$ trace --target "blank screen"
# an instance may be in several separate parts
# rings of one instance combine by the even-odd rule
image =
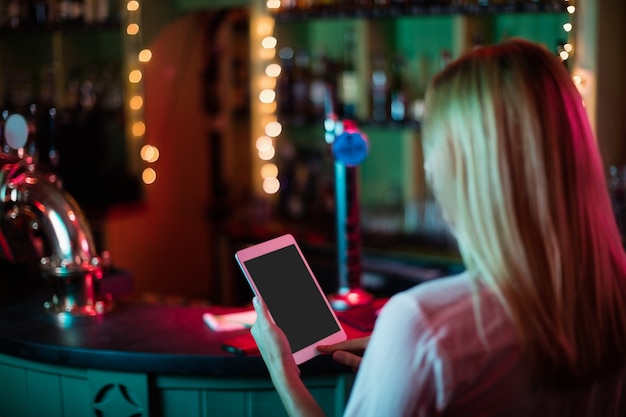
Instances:
[[[256,258],[244,262],[246,268],[252,277],[261,296],[265,302],[276,323],[287,336],[292,352],[296,352],[307,346],[340,330],[322,295],[294,245],[286,247]]]

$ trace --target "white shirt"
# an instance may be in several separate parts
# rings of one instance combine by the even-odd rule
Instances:
[[[527,367],[522,362],[520,344],[513,324],[491,291],[481,286],[477,293],[483,327],[482,336],[476,324],[475,308],[469,275],[463,273],[456,276],[434,280],[417,286],[392,297],[381,312],[359,369],[344,416],[359,417],[459,416],[466,417],[580,417],[624,417],[624,409],[619,410],[619,400],[626,388],[623,375],[583,391],[533,391],[530,387]]]

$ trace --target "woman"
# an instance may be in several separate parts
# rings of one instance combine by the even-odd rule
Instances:
[[[579,95],[564,66],[543,47],[521,40],[512,40],[500,45],[477,49],[455,61],[434,78],[426,96],[426,118],[423,130],[425,171],[438,202],[457,239],[467,271],[459,275],[422,284],[392,297],[381,312],[371,337],[319,348],[341,362],[358,367],[360,358],[354,352],[366,348],[345,413],[349,416],[607,416],[626,416],[624,361],[626,354],[626,260],[611,208],[601,160]],[[270,320],[262,302],[255,300],[258,319],[252,330],[281,399],[291,416],[315,416],[323,414],[301,381],[282,332]]]

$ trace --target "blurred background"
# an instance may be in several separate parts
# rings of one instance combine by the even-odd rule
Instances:
[[[112,263],[131,274],[133,295],[169,302],[202,302],[238,305],[249,301],[250,293],[232,258],[235,249],[289,232],[299,240],[326,291],[336,291],[334,171],[328,136],[327,111],[331,102],[337,118],[354,120],[369,142],[369,154],[358,167],[358,179],[364,286],[384,294],[462,269],[455,244],[424,181],[420,135],[424,92],[432,76],[463,51],[518,36],[541,43],[563,61],[581,91],[599,142],[618,215],[622,214],[626,132],[626,53],[625,6],[621,1],[503,0],[341,0],[203,0],[0,0],[0,124],[12,113],[24,114],[29,124],[29,146],[42,168],[57,173],[63,185],[87,214],[99,250],[110,250]]]

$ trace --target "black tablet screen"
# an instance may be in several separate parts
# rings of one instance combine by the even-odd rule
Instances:
[[[340,330],[327,304],[294,244],[286,247],[244,262],[246,268],[253,279],[258,290],[265,302],[276,323],[287,336],[292,352],[296,352],[307,346]]]

